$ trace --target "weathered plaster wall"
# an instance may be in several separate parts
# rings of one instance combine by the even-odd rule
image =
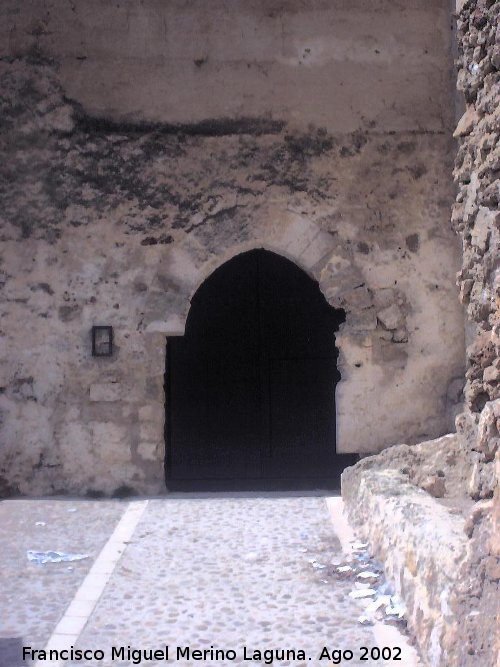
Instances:
[[[290,122],[306,127],[309,123],[342,131],[354,131],[365,121],[375,121],[377,129],[443,131],[451,115],[449,95],[453,87],[449,58],[451,18],[446,0],[423,0],[394,3],[385,0],[253,0],[226,2],[222,0],[146,0],[138,4],[135,0],[123,0],[113,3],[95,0],[81,2],[4,0],[0,9],[0,55],[9,56],[23,55],[28,50],[45,53],[59,61],[61,81],[66,94],[82,103],[89,113],[126,121],[154,121],[185,124],[216,118],[256,118]]]
[[[463,320],[453,284],[459,254],[448,221],[453,190],[450,181],[450,29],[445,2],[424,2],[395,11],[390,3],[317,3],[312,13],[310,3],[245,3],[225,20],[238,28],[242,40],[225,39],[218,8],[211,15],[201,3],[143,3],[140,13],[127,3],[112,10],[108,3],[2,3],[2,24],[11,48],[0,63],[2,98],[2,207],[0,211],[2,283],[1,474],[9,488],[26,493],[112,491],[124,485],[146,493],[163,490],[164,406],[163,379],[166,335],[182,333],[192,294],[215,267],[239,252],[261,246],[287,256],[317,279],[328,302],[346,309],[347,319],[337,337],[342,378],[337,390],[339,451],[372,452],[400,441],[412,442],[446,433],[459,406],[463,371]],[[112,359],[91,358],[89,332],[93,323],[115,326],[116,352]],[[186,56],[186,38],[202,31],[206,55]],[[263,39],[267,29],[272,56],[263,75],[262,53],[249,42]],[[299,46],[322,55],[305,66],[297,61]],[[157,14],[170,28],[165,32],[155,29]],[[224,93],[217,92],[213,76],[225,81]],[[186,105],[193,88],[197,91],[197,105]],[[280,94],[284,67],[288,82]],[[337,78],[345,71],[346,86]]]

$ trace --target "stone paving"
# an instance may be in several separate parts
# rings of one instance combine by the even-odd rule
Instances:
[[[119,501],[46,500],[5,500],[0,503],[0,638],[13,637],[23,637],[29,640],[32,646],[43,647],[66,608],[109,536],[109,532],[118,520],[127,504]],[[73,562],[39,565],[29,561],[27,557],[27,550],[45,551],[52,550],[90,555],[88,559]]]
[[[142,664],[154,666],[176,663],[180,665],[270,665],[270,655],[254,655],[254,651],[296,649],[296,655],[283,660],[276,653],[272,664],[287,666],[346,664],[360,667],[364,665],[406,665],[400,661],[362,660],[361,647],[377,646],[371,627],[359,625],[360,603],[348,597],[353,584],[329,577],[315,563],[326,564],[341,557],[340,543],[333,531],[324,497],[234,497],[222,496],[198,498],[172,498],[151,500],[77,642],[75,648],[104,651],[104,660],[73,660],[67,664],[87,667]],[[43,650],[51,628],[55,627],[92,561],[65,563],[36,566],[22,562],[26,548],[63,548],[97,554],[107,534],[111,534],[126,505],[110,501],[70,503],[58,502],[56,515],[42,504],[55,501],[32,501],[26,516],[30,528],[19,536],[13,525],[5,522],[7,503],[0,503],[2,542],[13,541],[15,554],[11,573],[12,581],[0,593],[2,612],[1,637],[23,637],[24,644]],[[177,648],[194,650],[215,648],[236,653],[198,660],[177,653]],[[47,521],[45,529],[53,522],[62,532],[36,540],[31,526],[38,520]],[[352,659],[335,662],[327,657],[318,660],[323,648],[354,651]],[[149,650],[164,650],[169,647],[168,658],[146,659]],[[147,651],[139,664],[139,653],[127,656],[127,648]],[[120,658],[112,655],[112,647],[125,649]],[[14,530],[6,541],[5,525]],[[27,593],[36,589],[35,599]]]

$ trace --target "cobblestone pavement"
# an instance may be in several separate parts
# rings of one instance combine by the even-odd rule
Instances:
[[[117,501],[45,500],[3,500],[0,505],[0,638],[17,637],[29,638],[30,644],[42,648],[50,636],[54,628],[109,536],[110,531],[123,513],[126,503]],[[85,554],[90,558],[74,562],[39,564],[28,561],[27,550],[44,551],[49,550]]]
[[[67,664],[87,667],[142,664],[154,666],[169,664],[190,665],[328,665],[406,665],[401,661],[362,659],[361,647],[377,646],[371,627],[361,626],[357,620],[363,608],[348,596],[353,584],[327,576],[321,566],[341,557],[340,543],[334,533],[323,497],[234,497],[222,496],[199,498],[174,498],[151,500],[76,644],[76,648],[104,651],[104,659],[72,660]],[[58,512],[43,507],[44,501],[27,501],[34,508],[26,515],[30,530],[13,535],[15,558],[7,593],[1,588],[2,623],[0,637],[23,637],[24,644],[43,649],[50,627],[54,628],[88,567],[88,562],[66,563],[38,566],[22,563],[26,548],[69,549],[97,554],[106,534],[111,534],[125,504],[110,501],[55,504]],[[44,521],[60,526],[59,538],[36,539],[31,527],[39,518]],[[236,653],[198,660],[185,652],[185,646],[193,650],[215,648]],[[264,650],[296,649],[296,657],[275,655],[273,663]],[[168,658],[148,659],[148,650],[164,650],[168,646]],[[333,650],[353,651],[353,657],[338,663]],[[147,651],[138,663],[139,653],[128,655],[128,648]],[[318,660],[324,646],[334,658]],[[121,656],[112,655],[112,647],[125,647]],[[5,536],[4,510],[1,529]],[[36,598],[26,594],[36,589]],[[27,571],[30,581],[22,580]],[[67,513],[74,506],[78,512]]]

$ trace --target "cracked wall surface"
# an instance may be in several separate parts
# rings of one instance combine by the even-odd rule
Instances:
[[[32,6],[10,0],[0,7],[1,33],[7,38],[0,62],[2,129],[1,198],[2,366],[0,405],[3,486],[15,493],[110,493],[119,488],[154,493],[163,490],[165,336],[182,335],[192,295],[217,266],[240,252],[261,246],[290,258],[316,280],[329,303],[346,310],[346,320],[336,337],[341,377],[336,396],[339,452],[374,452],[401,441],[416,442],[446,433],[461,407],[464,338],[462,312],[455,292],[454,279],[460,256],[450,224],[452,143],[450,23],[447,4],[435,0],[393,8],[389,2],[315,3],[244,2],[229,16],[217,2],[209,14],[201,2],[123,3],[46,1]],[[91,357],[90,329],[93,324],[112,324],[116,351],[111,359]]]

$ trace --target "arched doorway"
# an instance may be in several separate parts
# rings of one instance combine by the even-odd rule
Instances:
[[[340,471],[355,458],[337,455],[335,449],[335,385],[339,378],[334,334],[345,317],[343,311],[333,309],[327,304],[316,282],[290,261],[274,253],[259,249],[240,254],[217,269],[198,289],[192,300],[184,337],[168,337],[166,380],[166,486],[171,489],[231,488],[236,489],[269,488],[301,488],[337,485]]]

